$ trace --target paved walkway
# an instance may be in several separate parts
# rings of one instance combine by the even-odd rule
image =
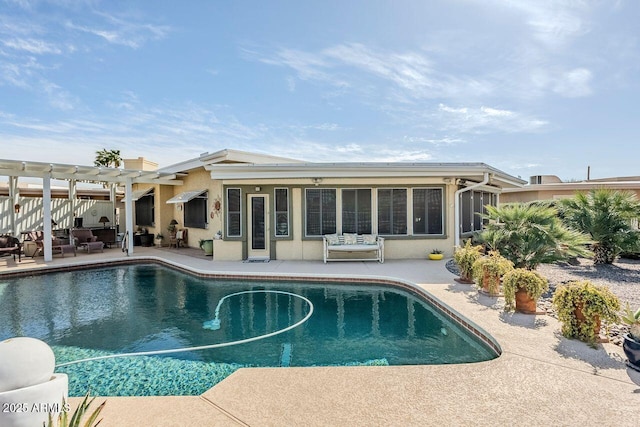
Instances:
[[[625,367],[622,349],[611,344],[603,344],[594,349],[583,343],[562,338],[558,321],[550,317],[505,313],[502,309],[503,300],[480,295],[471,286],[457,284],[444,266],[446,261],[407,260],[403,261],[388,260],[383,264],[358,262],[325,264],[318,262],[273,261],[266,263],[214,262],[190,250],[171,250],[136,247],[135,257],[156,257],[199,271],[262,274],[310,274],[346,276],[350,275],[399,278],[416,283],[482,327],[498,340],[503,349],[501,357],[488,362],[458,365],[374,367],[256,368],[241,369],[200,397],[108,397],[101,426],[158,426],[293,425],[297,426],[450,425],[525,425],[640,426],[640,374]],[[76,257],[56,258],[47,265],[40,259],[26,259],[19,263],[7,258],[0,258],[0,272],[67,266],[81,263],[103,261],[124,257],[119,249],[107,249],[104,253],[80,254]]]

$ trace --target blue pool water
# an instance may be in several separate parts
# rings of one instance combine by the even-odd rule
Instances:
[[[227,298],[219,306],[219,329],[211,330],[202,326],[212,324],[219,301],[227,295],[247,290],[274,290],[296,294],[308,299],[313,305],[312,315],[301,326],[279,335],[235,346],[161,355],[103,359],[60,367],[56,371],[70,374],[70,395],[81,396],[89,389],[96,395],[198,395],[241,367],[251,366],[399,365],[464,363],[488,360],[496,357],[493,351],[425,301],[406,291],[380,285],[249,281],[206,279],[196,277],[156,265],[129,265],[109,268],[50,274],[0,281],[0,341],[15,336],[28,336],[41,339],[53,347],[58,364],[82,359],[126,353],[193,347],[242,340],[271,333],[303,320],[311,308],[303,299],[281,293],[248,293]]]

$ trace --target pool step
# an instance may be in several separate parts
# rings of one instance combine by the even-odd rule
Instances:
[[[283,343],[282,346],[280,362],[280,367],[290,367],[292,356],[292,344],[290,343]]]

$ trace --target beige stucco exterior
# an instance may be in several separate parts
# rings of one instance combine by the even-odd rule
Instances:
[[[499,183],[520,186],[523,182],[483,164],[405,164],[387,164],[363,163],[350,165],[345,163],[329,164],[301,163],[297,161],[273,163],[273,157],[228,150],[213,153],[159,170],[177,174],[183,185],[156,185],[155,190],[155,227],[149,228],[150,232],[167,234],[166,229],[172,218],[178,222],[178,228],[184,228],[183,203],[167,204],[167,200],[188,192],[207,190],[207,222],[204,228],[188,227],[188,247],[198,247],[200,239],[213,239],[219,230],[223,238],[214,240],[214,260],[227,261],[246,259],[251,256],[249,232],[249,195],[264,195],[267,203],[266,222],[268,255],[271,259],[294,260],[323,260],[323,244],[321,236],[305,236],[305,189],[336,189],[336,232],[341,231],[342,189],[371,189],[371,217],[372,233],[376,233],[377,225],[378,188],[406,188],[407,235],[385,236],[385,259],[423,259],[434,249],[442,250],[447,257],[452,255],[455,242],[456,191],[472,186],[484,186],[479,190],[499,193],[502,189]],[[443,234],[439,235],[413,234],[413,207],[412,192],[418,188],[442,189]],[[227,212],[226,190],[235,187],[241,191],[241,236],[228,236],[225,224]],[[288,236],[275,236],[275,191],[278,187],[288,189]],[[497,180],[493,179],[494,172],[501,175]]]

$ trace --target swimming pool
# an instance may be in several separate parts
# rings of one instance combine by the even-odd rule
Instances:
[[[0,340],[16,336],[29,336],[41,339],[53,347],[58,364],[83,359],[126,353],[185,348],[230,342],[265,335],[308,319],[296,328],[278,335],[234,346],[161,355],[103,359],[60,367],[56,371],[70,374],[70,396],[83,395],[89,387],[95,395],[193,395],[202,393],[241,367],[258,366],[395,365],[463,363],[484,361],[497,357],[496,351],[420,296],[406,290],[378,284],[261,280],[241,280],[201,278],[155,264],[145,264],[55,273],[0,281]],[[208,328],[216,318],[216,307],[219,312],[219,328]]]

